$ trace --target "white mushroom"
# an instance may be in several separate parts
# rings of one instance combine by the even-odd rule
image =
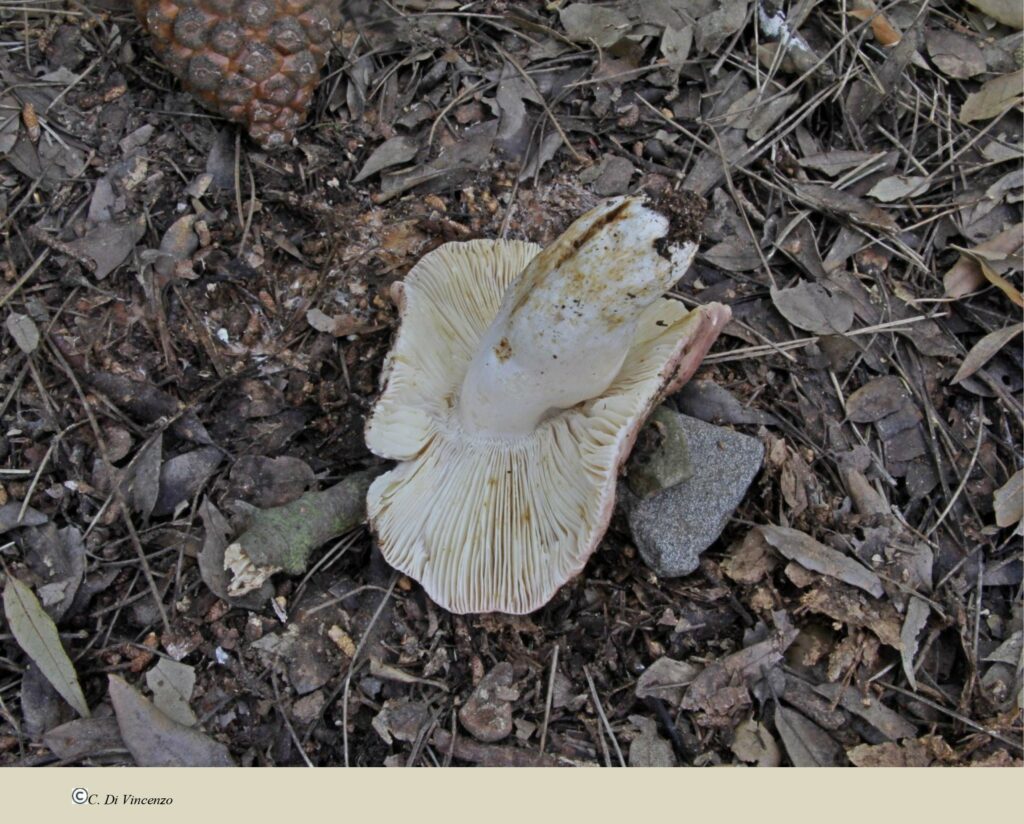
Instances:
[[[398,290],[403,322],[382,374],[382,392],[367,427],[367,445],[376,454],[402,463],[373,482],[368,495],[368,514],[387,562],[419,581],[438,604],[454,612],[528,613],[544,605],[567,580],[579,573],[604,534],[612,513],[617,473],[647,415],[664,395],[678,388],[693,372],[731,315],[727,307],[714,303],[689,312],[678,302],[662,297],[687,269],[696,250],[692,231],[676,245],[669,220],[634,196],[606,201],[577,220],[547,250],[526,242],[481,240],[443,245],[417,263]]]

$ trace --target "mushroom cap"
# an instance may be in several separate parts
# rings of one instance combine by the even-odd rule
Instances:
[[[728,308],[714,303],[689,312],[678,302],[660,297],[643,311],[631,346],[615,379],[603,394],[548,417],[529,435],[505,436],[465,431],[456,410],[461,384],[480,342],[501,307],[503,295],[542,247],[521,241],[475,240],[446,244],[424,256],[408,274],[399,292],[402,324],[381,376],[382,391],[366,427],[367,446],[377,455],[402,462],[372,483],[367,498],[369,519],[387,563],[420,582],[434,602],[454,613],[493,612],[524,614],[542,607],[564,583],[580,572],[602,538],[612,514],[618,472],[646,418],[667,391],[676,389],[690,376],[730,316]]]

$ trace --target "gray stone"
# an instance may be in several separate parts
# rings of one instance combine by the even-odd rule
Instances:
[[[681,416],[667,406],[660,406],[652,414],[640,433],[627,464],[626,481],[631,491],[640,498],[648,498],[664,489],[674,486],[692,477],[694,469],[689,457]]]
[[[761,466],[765,447],[755,438],[673,412],[677,416],[686,440],[690,461],[695,470],[693,477],[643,500],[631,493],[625,484],[620,484],[620,492],[634,541],[645,562],[661,577],[677,577],[692,573],[699,566],[699,557],[719,536],[728,519],[740,502]]]

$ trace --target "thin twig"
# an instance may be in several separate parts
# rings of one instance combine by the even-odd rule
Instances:
[[[594,701],[596,710],[604,728],[612,744],[619,762],[620,766],[625,767],[626,763],[616,737],[605,713],[592,678],[587,667],[584,665],[584,671],[592,697]]]
[[[344,763],[345,767],[350,767],[348,735],[348,709],[351,678],[357,667],[359,656],[367,639],[370,635],[375,624],[392,594],[398,579],[397,574],[392,574],[390,583],[376,610],[370,620],[355,649],[344,681],[342,701],[342,730]],[[330,705],[331,701],[326,704]]]
[[[550,715],[553,703],[553,695],[555,682],[556,678],[559,652],[559,647],[556,642],[553,649],[545,705],[545,709],[540,738],[539,751],[542,755],[545,750],[547,738]]]

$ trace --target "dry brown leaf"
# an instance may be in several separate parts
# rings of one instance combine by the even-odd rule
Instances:
[[[385,327],[381,325],[364,324],[349,314],[330,316],[319,309],[314,308],[307,311],[307,322],[318,331],[338,337],[344,337],[354,334],[364,334],[379,331]]]
[[[732,236],[720,242],[703,252],[703,257],[710,263],[720,269],[731,272],[740,272],[754,270],[761,266],[761,258],[756,248],[749,239],[745,240],[737,236]]]
[[[13,311],[8,317],[5,325],[12,338],[21,351],[26,354],[30,354],[37,348],[40,336],[36,323],[28,316]]]
[[[9,576],[3,595],[3,607],[9,628],[19,646],[32,660],[46,679],[82,717],[89,718],[90,712],[78,680],[77,674],[60,641],[56,626],[30,588],[13,576]]]
[[[851,763],[858,767],[925,767],[945,763],[954,763],[956,759],[955,752],[939,736],[926,736],[920,739],[905,740],[898,744],[889,742],[876,745],[862,744],[848,750],[847,755]]]
[[[142,216],[129,219],[103,222],[92,228],[81,238],[68,243],[68,248],[92,262],[91,270],[95,278],[100,280],[105,278],[125,261],[146,232],[146,219]]]
[[[815,170],[833,178],[845,172],[879,158],[882,154],[875,152],[866,152],[850,150],[835,150],[827,152],[809,155],[797,161],[801,167]]]
[[[640,732],[631,742],[628,755],[628,763],[630,767],[675,767],[677,763],[671,744],[658,734],[658,725],[655,720],[637,715],[633,715],[628,718]]]
[[[960,122],[966,124],[980,120],[992,119],[1001,115],[1012,107],[1024,101],[1024,69],[1011,73],[995,77],[985,82],[978,91],[969,95],[961,107],[959,118]]]
[[[95,717],[76,719],[52,729],[43,734],[43,741],[56,756],[65,761],[75,761],[94,754],[122,751],[125,749],[115,717]]]
[[[1001,487],[994,494],[994,507],[997,525],[1001,527],[1008,527],[1017,524],[1016,535],[1024,534],[1024,469],[1020,469]]]
[[[902,199],[925,194],[929,188],[930,182],[928,176],[910,176],[898,175],[884,178],[874,185],[867,195],[881,202],[887,203]]]
[[[1015,304],[1020,307],[1024,308],[1024,298],[1018,290],[1004,277],[1000,274],[983,258],[979,257],[977,262],[983,275],[987,281],[998,288]]]
[[[880,577],[859,562],[817,541],[810,536],[798,530],[780,526],[768,525],[756,528],[768,543],[787,559],[795,561],[805,568],[837,579],[862,589],[872,595],[880,598],[884,593]]]
[[[819,726],[796,711],[777,704],[775,714],[775,724],[784,745],[794,767],[824,767],[837,766],[842,763],[842,751],[838,744]]]
[[[914,668],[914,660],[918,647],[918,636],[926,624],[930,613],[930,607],[925,601],[913,595],[909,600],[905,618],[901,633],[901,656],[904,672],[912,689],[916,691],[917,686]]]
[[[757,583],[776,566],[776,562],[762,534],[754,528],[748,532],[743,541],[730,547],[728,554],[721,564],[722,571],[731,579],[741,584],[750,585]]]
[[[951,382],[955,384],[971,376],[983,366],[1008,343],[1024,331],[1024,323],[1019,323],[1003,329],[996,330],[986,335],[977,342],[966,355],[960,367]]]
[[[162,461],[162,447],[163,437],[162,433],[158,433],[153,439],[143,445],[130,468],[127,480],[129,487],[128,500],[133,509],[145,519],[149,518],[155,505],[159,492],[160,473]]]
[[[896,711],[886,706],[878,697],[871,694],[866,695],[842,683],[827,683],[814,686],[814,691],[826,698],[835,706],[841,707],[847,711],[863,719],[889,740],[894,741],[914,737],[917,733],[917,728]]]
[[[419,148],[418,142],[407,136],[396,136],[385,141],[372,152],[353,182],[359,182],[382,170],[409,162],[415,157]]]
[[[119,676],[111,674],[108,678],[109,694],[117,719],[122,738],[138,766],[189,767],[214,767],[235,766],[227,747],[199,731],[179,724],[169,718]]]
[[[996,21],[1020,30],[1024,27],[1024,7],[1019,0],[967,0],[971,4]]]
[[[822,614],[850,626],[870,629],[883,643],[897,650],[901,648],[901,635],[902,622],[894,607],[888,602],[876,601],[870,602],[852,588],[832,582],[827,579],[820,579],[821,583],[803,595],[800,602],[803,608]]]
[[[635,688],[635,693],[638,698],[651,696],[664,700],[674,707],[680,704],[686,686],[693,682],[700,672],[700,668],[687,662],[679,661],[663,656],[656,661],[640,675]]]
[[[160,658],[155,666],[146,673],[146,684],[153,694],[153,704],[170,719],[187,727],[195,726],[197,719],[190,706],[190,702],[196,679],[194,667],[167,658]]]
[[[189,214],[178,218],[166,231],[160,242],[158,253],[154,263],[154,268],[160,276],[169,277],[175,275],[178,270],[178,264],[189,259],[199,247],[199,238],[195,231],[197,215]]]
[[[882,46],[894,46],[902,40],[902,35],[899,31],[889,20],[884,13],[879,11],[873,0],[853,0],[847,13],[862,22],[870,20],[870,25],[875,38]]]
[[[706,712],[713,722],[748,706],[750,701],[747,685],[760,678],[781,661],[784,653],[796,638],[798,631],[788,625],[785,614],[774,612],[780,625],[774,635],[765,640],[753,644],[710,664],[698,674],[685,693],[681,705],[685,710]]]
[[[681,69],[689,56],[692,47],[693,35],[693,26],[685,26],[680,29],[669,26],[664,31],[660,45],[660,49],[670,67],[675,70]]]
[[[846,402],[846,409],[849,419],[857,423],[872,423],[901,410],[913,402],[910,394],[902,380],[896,375],[886,375],[869,381],[850,394]]]
[[[1003,261],[1013,262],[1013,256],[1019,255],[1024,244],[1024,224],[1019,223],[999,233],[971,249],[971,254],[962,254],[958,260],[945,274],[943,280],[946,297],[960,298],[976,290],[985,283],[986,279],[977,261],[981,257],[992,263]]]
[[[742,761],[751,764],[761,767],[777,767],[781,762],[781,754],[777,743],[766,726],[750,717],[736,728],[733,742],[730,747],[734,755]]]
[[[888,232],[896,232],[900,228],[894,218],[882,209],[869,203],[856,195],[819,184],[795,183],[793,187],[797,196],[815,209],[847,218],[856,223]]]
[[[585,3],[573,3],[559,10],[560,21],[570,39],[576,42],[596,45],[601,48],[608,48],[614,45],[627,34],[631,26],[629,18],[619,9],[602,7]]]
[[[966,79],[985,72],[987,67],[983,51],[972,38],[967,35],[944,28],[930,30],[927,35],[927,48],[932,61],[943,74],[954,79]]]
[[[831,292],[819,283],[802,281],[792,288],[771,288],[770,292],[772,301],[778,311],[792,324],[800,329],[817,334],[841,334],[849,330],[852,325],[854,315],[852,301],[842,292]]]

